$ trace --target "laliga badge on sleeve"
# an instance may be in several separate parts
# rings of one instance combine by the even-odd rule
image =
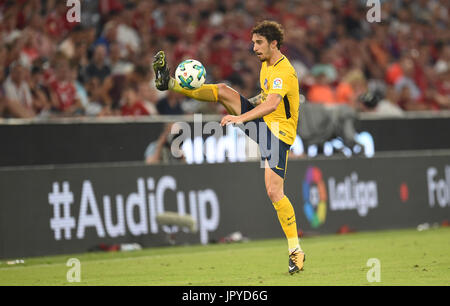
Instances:
[[[274,78],[273,85],[272,89],[282,89],[283,82],[281,78],[276,78],[275,80]]]

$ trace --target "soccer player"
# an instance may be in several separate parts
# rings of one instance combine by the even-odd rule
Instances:
[[[254,139],[259,145],[261,156],[265,164],[265,184],[268,195],[277,213],[279,221],[288,241],[289,257],[289,273],[293,274],[303,269],[305,254],[300,247],[294,209],[289,199],[284,195],[284,181],[286,173],[288,154],[289,150],[295,139],[297,129],[299,105],[299,85],[296,72],[286,57],[281,53],[280,48],[283,42],[284,33],[281,25],[273,21],[266,20],[256,25],[252,31],[253,51],[262,63],[260,74],[261,93],[248,100],[241,96],[238,92],[224,84],[205,84],[194,90],[182,89],[170,75],[164,52],[160,51],[156,54],[153,64],[156,77],[156,87],[160,90],[171,90],[200,101],[221,103],[229,113],[221,121],[221,125],[255,123],[257,128],[257,135],[252,136],[248,130],[246,134]]]

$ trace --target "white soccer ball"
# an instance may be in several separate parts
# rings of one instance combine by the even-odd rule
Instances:
[[[204,84],[206,75],[206,71],[203,65],[198,60],[189,59],[180,63],[177,68],[175,72],[175,78],[177,82],[182,88],[190,90],[196,89],[200,87]]]

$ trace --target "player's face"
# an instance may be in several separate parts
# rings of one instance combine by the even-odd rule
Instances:
[[[270,58],[272,54],[270,45],[265,37],[258,34],[253,34],[252,41],[254,45],[253,46],[253,50],[261,62],[268,61]]]

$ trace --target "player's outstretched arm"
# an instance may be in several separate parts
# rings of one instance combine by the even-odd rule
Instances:
[[[229,124],[236,123],[242,123],[247,122],[253,120],[257,118],[261,118],[268,114],[269,114],[276,110],[278,106],[282,99],[282,96],[278,94],[269,94],[266,101],[260,104],[253,109],[245,113],[238,116],[228,115],[223,118],[221,122],[222,126]]]

